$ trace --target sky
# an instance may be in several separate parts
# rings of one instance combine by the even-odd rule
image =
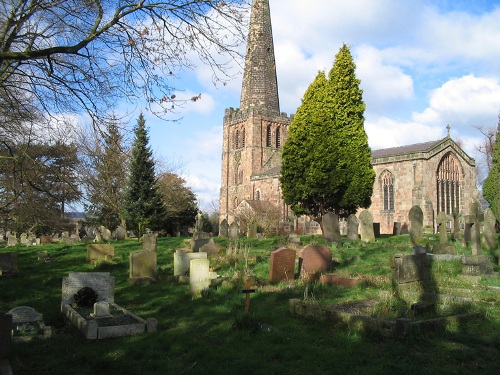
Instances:
[[[496,128],[500,111],[500,0],[300,0],[270,0],[270,4],[281,111],[290,114],[295,113],[307,88],[320,70],[328,72],[332,67],[336,54],[345,42],[350,47],[366,106],[365,127],[370,147],[374,150],[441,139],[447,135],[446,125],[451,125],[451,138],[460,142],[468,154],[479,159],[476,147],[484,138],[478,128]],[[150,145],[156,156],[175,166],[183,165],[176,171],[182,175],[196,194],[201,207],[205,208],[218,199],[221,179],[222,127],[225,108],[239,107],[243,67],[235,64],[233,70],[237,76],[225,86],[213,86],[210,69],[202,65],[191,71],[187,71],[174,84],[179,90],[178,97],[190,97],[201,93],[201,100],[188,104],[173,117],[180,121],[164,121],[144,111],[150,137]]]

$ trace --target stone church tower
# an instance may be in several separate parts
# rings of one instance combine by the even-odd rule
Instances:
[[[291,119],[285,114],[280,112],[276,69],[270,12],[269,0],[253,0],[250,22],[240,104],[238,109],[228,108],[225,112],[223,130],[222,174],[220,196],[220,221],[227,219],[229,224],[233,221],[236,208],[244,201],[250,205],[258,200],[261,207],[264,202],[269,207],[273,206],[280,211],[282,217],[286,217],[287,211],[282,199],[279,181],[282,146],[286,140]]]

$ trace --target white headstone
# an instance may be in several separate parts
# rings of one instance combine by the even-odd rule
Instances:
[[[192,295],[196,297],[200,295],[203,290],[208,288],[211,282],[209,275],[209,259],[194,259],[190,261],[190,288]]]

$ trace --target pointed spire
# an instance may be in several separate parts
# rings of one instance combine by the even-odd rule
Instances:
[[[253,0],[251,14],[244,71],[240,104],[240,109],[247,109],[253,107],[257,107],[271,114],[280,114],[276,69],[272,31],[269,2],[269,0]]]

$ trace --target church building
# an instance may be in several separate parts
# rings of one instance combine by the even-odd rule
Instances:
[[[222,173],[220,196],[220,221],[226,220],[230,224],[237,219],[239,210],[245,208],[274,211],[281,220],[288,220],[293,213],[282,199],[279,180],[282,146],[286,141],[292,117],[280,112],[276,69],[269,4],[269,0],[253,0],[239,109],[228,108],[225,112],[223,127]],[[442,211],[451,216],[456,211],[466,215],[476,193],[475,161],[464,152],[459,145],[450,138],[448,126],[448,136],[441,140],[387,149],[372,151],[372,164],[376,174],[370,210],[375,223],[380,223],[380,233],[392,233],[395,223],[403,229],[408,226],[408,212],[413,205],[419,205],[424,213],[424,226],[430,231],[434,231],[437,215]],[[302,217],[295,222],[297,233],[321,233],[319,225],[308,218]]]

